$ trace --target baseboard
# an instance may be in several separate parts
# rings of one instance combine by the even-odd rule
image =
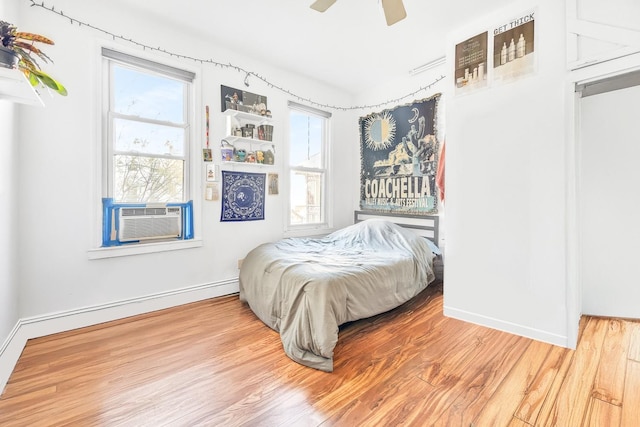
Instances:
[[[558,335],[545,331],[516,324],[485,316],[446,306],[443,307],[443,313],[445,316],[502,331],[547,343],[563,347],[568,347],[568,340],[567,336]]]
[[[3,344],[0,348],[0,396],[28,340],[56,333],[62,332],[155,311],[207,299],[235,293],[239,291],[238,278],[214,282],[180,289],[104,304],[21,319],[17,323]]]

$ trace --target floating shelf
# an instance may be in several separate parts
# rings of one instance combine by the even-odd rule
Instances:
[[[233,117],[254,123],[261,124],[267,124],[272,123],[272,117],[262,116],[237,110],[227,109],[222,113],[226,116]]]
[[[4,99],[12,102],[38,106],[45,106],[42,100],[28,80],[20,70],[7,68],[0,66],[0,100]]]

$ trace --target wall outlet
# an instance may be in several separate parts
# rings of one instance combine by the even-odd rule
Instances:
[[[239,259],[237,262],[237,268],[240,269],[241,269],[242,264],[244,260],[245,259]]]

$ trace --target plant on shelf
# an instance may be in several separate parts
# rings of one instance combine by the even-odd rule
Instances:
[[[67,96],[67,90],[62,84],[43,71],[41,70],[38,60],[48,63],[53,61],[39,48],[34,44],[39,43],[53,45],[53,41],[43,36],[37,34],[17,31],[17,27],[7,22],[0,20],[0,54],[4,54],[0,58],[6,57],[11,59],[8,61],[3,61],[8,68],[13,68],[17,66],[26,76],[33,87],[42,84],[63,96]]]

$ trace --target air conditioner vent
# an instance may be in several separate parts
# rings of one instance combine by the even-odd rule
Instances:
[[[160,215],[165,215],[169,212],[174,213],[179,213],[181,208],[179,207],[174,207],[168,208],[164,207],[160,208],[121,208],[121,216],[137,216]]]
[[[160,207],[146,208],[140,207],[138,208],[122,208],[120,213],[119,228],[119,241],[126,242],[155,239],[172,238],[180,237],[182,233],[182,207]]]

